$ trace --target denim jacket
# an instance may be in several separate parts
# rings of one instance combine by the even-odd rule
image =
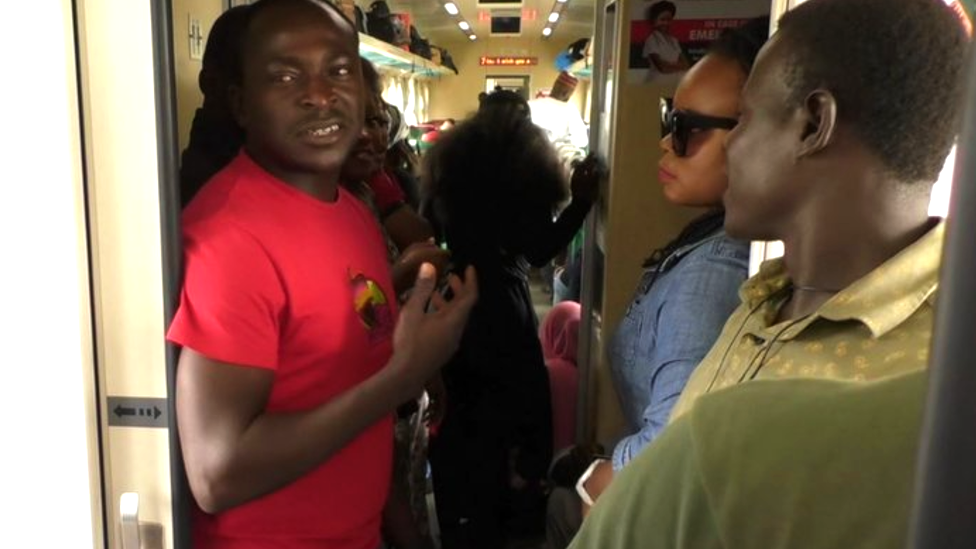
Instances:
[[[613,468],[618,471],[656,437],[667,424],[670,412],[694,369],[709,350],[720,333],[728,317],[739,304],[738,289],[748,276],[749,243],[730,239],[721,230],[704,239],[678,249],[658,264],[646,269],[634,297],[610,342],[610,364],[613,379],[630,434],[617,443],[613,453]]]

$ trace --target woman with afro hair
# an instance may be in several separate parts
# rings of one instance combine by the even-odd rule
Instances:
[[[473,264],[478,274],[480,300],[473,310],[458,352],[443,370],[449,400],[444,421],[430,446],[435,496],[444,549],[502,546],[506,538],[542,534],[545,508],[542,486],[552,454],[552,427],[548,381],[528,284],[529,267],[542,267],[567,246],[580,227],[596,199],[602,170],[592,155],[578,164],[568,186],[567,175],[544,131],[531,122],[528,104],[521,96],[509,91],[496,91],[486,96],[475,115],[444,135],[426,155],[424,179],[425,210],[439,236],[451,252],[455,270]],[[564,203],[571,187],[571,201],[556,217],[559,207]]]

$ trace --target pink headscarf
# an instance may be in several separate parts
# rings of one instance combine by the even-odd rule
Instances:
[[[556,305],[546,316],[540,328],[540,336],[550,384],[553,428],[553,450],[557,451],[573,444],[575,440],[576,422],[576,403],[578,395],[577,347],[581,314],[581,307],[577,302],[565,301]]]
[[[576,365],[577,359],[577,352],[581,314],[580,304],[572,301],[563,301],[554,306],[546,316],[540,328],[540,336],[544,357],[547,361],[555,359],[564,360]]]

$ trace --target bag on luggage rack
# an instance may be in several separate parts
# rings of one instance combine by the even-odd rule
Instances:
[[[441,65],[451,70],[456,74],[460,74],[452,58],[447,49],[442,47],[438,49],[440,49],[441,61]]]
[[[357,5],[355,5],[355,18],[354,22],[357,30],[359,33],[368,34],[367,25],[366,15],[363,9]]]
[[[409,46],[410,52],[429,60],[433,58],[432,49],[429,41],[421,36],[415,26],[411,26],[410,31],[410,44]]]
[[[377,0],[371,4],[366,16],[366,28],[369,35],[380,40],[394,45],[396,41],[396,31],[389,7],[385,1],[381,0]]]

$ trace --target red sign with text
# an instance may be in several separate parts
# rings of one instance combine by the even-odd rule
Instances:
[[[481,56],[479,61],[480,66],[508,66],[512,67],[531,66],[538,64],[538,57],[523,57],[501,56]]]

